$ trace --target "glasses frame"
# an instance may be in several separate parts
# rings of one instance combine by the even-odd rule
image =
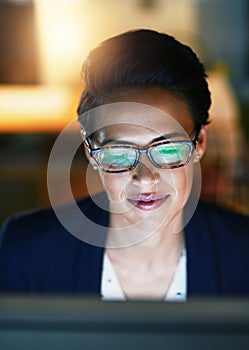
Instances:
[[[90,155],[96,162],[101,170],[102,171],[108,173],[119,173],[128,172],[134,170],[138,164],[139,160],[141,154],[146,154],[151,162],[156,168],[165,169],[173,169],[182,167],[188,164],[195,148],[198,143],[199,134],[201,127],[201,125],[195,128],[196,132],[193,140],[187,141],[186,140],[182,141],[175,141],[163,140],[156,143],[150,145],[145,148],[139,148],[135,146],[131,145],[120,145],[100,147],[95,149],[92,148],[87,137],[84,141]],[[150,154],[150,150],[154,147],[163,144],[168,144],[179,143],[188,144],[190,148],[187,160],[183,163],[178,165],[170,166],[160,166],[156,163],[154,161]],[[136,160],[134,164],[130,167],[126,169],[118,170],[106,170],[99,162],[96,155],[99,151],[104,149],[119,148],[125,148],[123,147],[132,149],[136,151]]]

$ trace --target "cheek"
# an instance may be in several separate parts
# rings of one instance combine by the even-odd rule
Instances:
[[[171,170],[167,175],[165,174],[161,177],[165,185],[165,187],[167,186],[172,196],[172,200],[175,202],[179,202],[184,203],[186,202],[190,194],[192,186],[193,178],[193,168],[190,164],[186,166],[181,168]]]
[[[121,202],[124,198],[125,200],[125,190],[127,182],[131,179],[128,173],[113,174],[100,172],[100,177],[104,188],[110,200]]]

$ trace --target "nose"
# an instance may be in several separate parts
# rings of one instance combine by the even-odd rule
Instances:
[[[148,188],[152,186],[157,184],[160,180],[160,176],[158,170],[151,162],[148,158],[146,154],[142,154],[144,155],[140,155],[139,161],[136,167],[133,172],[133,177],[132,175],[133,181],[139,182],[141,187],[142,186]]]

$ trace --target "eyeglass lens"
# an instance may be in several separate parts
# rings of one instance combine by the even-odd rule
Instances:
[[[187,163],[192,152],[192,144],[189,142],[176,142],[172,143],[168,143],[156,145],[152,146],[148,148],[148,153],[149,157],[153,164],[158,167],[165,168],[171,168],[184,165]],[[95,158],[100,167],[105,171],[110,171],[110,172],[130,170],[132,168],[137,164],[139,156],[143,151],[132,147],[124,147],[113,146],[115,147],[104,148],[97,150],[95,154]]]

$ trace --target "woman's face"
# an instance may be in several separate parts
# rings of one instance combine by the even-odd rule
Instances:
[[[99,170],[100,176],[104,187],[110,200],[110,209],[113,226],[128,227],[136,225],[145,230],[154,230],[157,224],[161,223],[168,224],[180,215],[190,193],[193,177],[193,166],[195,155],[193,154],[189,163],[183,167],[171,169],[162,169],[153,165],[146,154],[140,154],[139,161],[135,169],[121,173],[110,173]],[[114,94],[108,99],[108,103],[127,102],[143,104],[155,107],[161,111],[151,115],[151,107],[148,113],[126,113],[115,114],[115,125],[113,115],[106,119],[107,125],[96,132],[91,142],[92,149],[96,148],[117,145],[131,145],[140,148],[145,148],[161,139],[176,141],[184,139],[188,136],[192,140],[194,136],[194,124],[185,102],[181,99],[174,96],[166,91],[159,88],[149,88],[144,90],[129,91],[121,94]],[[201,130],[201,141],[198,145],[198,152],[201,157],[205,149],[205,130]],[[91,162],[96,163],[92,157]]]

